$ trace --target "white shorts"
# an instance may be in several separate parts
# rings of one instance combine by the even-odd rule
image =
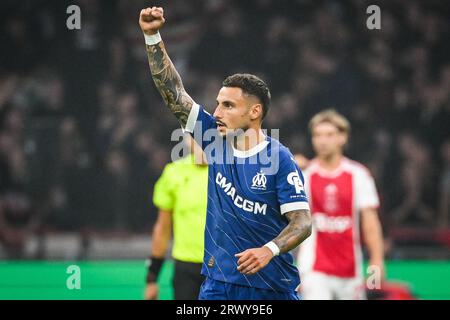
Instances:
[[[329,275],[315,271],[311,271],[302,274],[301,277],[302,282],[299,288],[302,299],[307,300],[362,300],[366,299],[364,282],[363,278],[358,277],[352,278],[343,278]]]

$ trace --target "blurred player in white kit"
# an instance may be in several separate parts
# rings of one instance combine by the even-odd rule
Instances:
[[[384,277],[384,255],[382,231],[377,212],[379,201],[374,180],[368,170],[362,165],[345,157],[342,152],[350,134],[350,125],[346,118],[333,110],[326,110],[315,115],[311,120],[309,126],[316,158],[309,161],[300,154],[295,157],[304,172],[306,190],[310,203],[313,220],[313,234],[301,244],[297,258],[302,277],[300,292],[303,298],[307,300],[352,299],[365,299],[365,291],[360,234],[360,218],[362,235],[370,257],[369,265],[375,276]]]

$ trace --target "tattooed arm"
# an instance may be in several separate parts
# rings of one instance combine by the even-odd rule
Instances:
[[[309,210],[294,210],[296,211],[287,212],[285,215],[289,221],[288,226],[272,241],[280,248],[280,253],[284,253],[288,252],[296,247],[307,238],[311,235],[311,215]]]
[[[273,241],[277,245],[280,250],[280,253],[284,253],[288,252],[296,247],[307,238],[311,235],[311,215],[309,210],[295,210],[284,214],[289,221],[289,223]],[[274,256],[272,252],[268,247],[264,246],[260,248],[254,248],[246,250],[236,255],[238,258],[238,270],[242,273],[248,275],[254,274],[266,266]]]
[[[190,111],[194,102],[190,96],[186,93],[181,79],[178,73],[168,55],[163,42],[161,41],[153,45],[146,45],[147,54],[152,77],[158,90],[163,98],[165,103],[178,119],[183,127],[185,127]],[[153,7],[141,10],[139,23],[143,32],[148,36],[155,35],[165,22],[163,15],[163,9],[158,7]]]
[[[184,88],[180,77],[169,57],[164,47],[164,43],[162,41],[155,45],[147,45],[147,52],[151,73],[156,86],[164,100],[166,104],[179,120],[183,127],[185,127],[189,113],[194,102],[191,97],[187,94]]]

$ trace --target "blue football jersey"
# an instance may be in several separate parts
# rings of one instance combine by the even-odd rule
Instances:
[[[277,237],[289,223],[284,213],[295,210],[309,209],[307,197],[305,193],[303,176],[290,151],[275,139],[268,137],[249,151],[237,151],[227,139],[219,136],[216,127],[216,119],[200,106],[195,104],[192,109],[184,130],[191,134],[205,152],[209,165],[208,198],[205,234],[205,248],[202,274],[216,280],[275,291],[291,291],[296,289],[300,282],[299,274],[291,253],[285,253],[273,258],[267,266],[253,275],[244,275],[237,270],[237,260],[235,255],[247,249],[260,247]]]

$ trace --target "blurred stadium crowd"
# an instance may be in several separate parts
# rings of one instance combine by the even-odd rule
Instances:
[[[272,92],[272,105],[264,127],[280,129],[280,140],[294,152],[312,156],[307,127],[310,116],[323,109],[333,107],[348,117],[352,124],[352,133],[347,155],[367,165],[375,176],[382,201],[381,218],[388,239],[401,227],[419,227],[423,230],[435,232],[449,227],[450,185],[450,44],[450,7],[441,1],[398,0],[377,2],[381,9],[381,30],[368,30],[366,25],[368,1],[290,1],[256,0],[236,1],[179,0],[167,2],[156,1],[150,5],[164,5],[167,22],[161,34],[191,96],[212,111],[215,106],[215,98],[224,76],[237,72],[253,72],[267,80]],[[0,59],[0,240],[13,257],[20,257],[20,249],[29,233],[42,234],[53,231],[149,233],[157,213],[151,202],[153,184],[170,158],[170,151],[176,142],[170,142],[171,131],[179,126],[171,112],[166,112],[149,74],[143,38],[138,25],[138,14],[141,8],[151,4],[147,1],[115,0],[37,1],[3,1],[0,5],[1,44]],[[81,7],[81,30],[68,30],[66,7],[75,3]]]

